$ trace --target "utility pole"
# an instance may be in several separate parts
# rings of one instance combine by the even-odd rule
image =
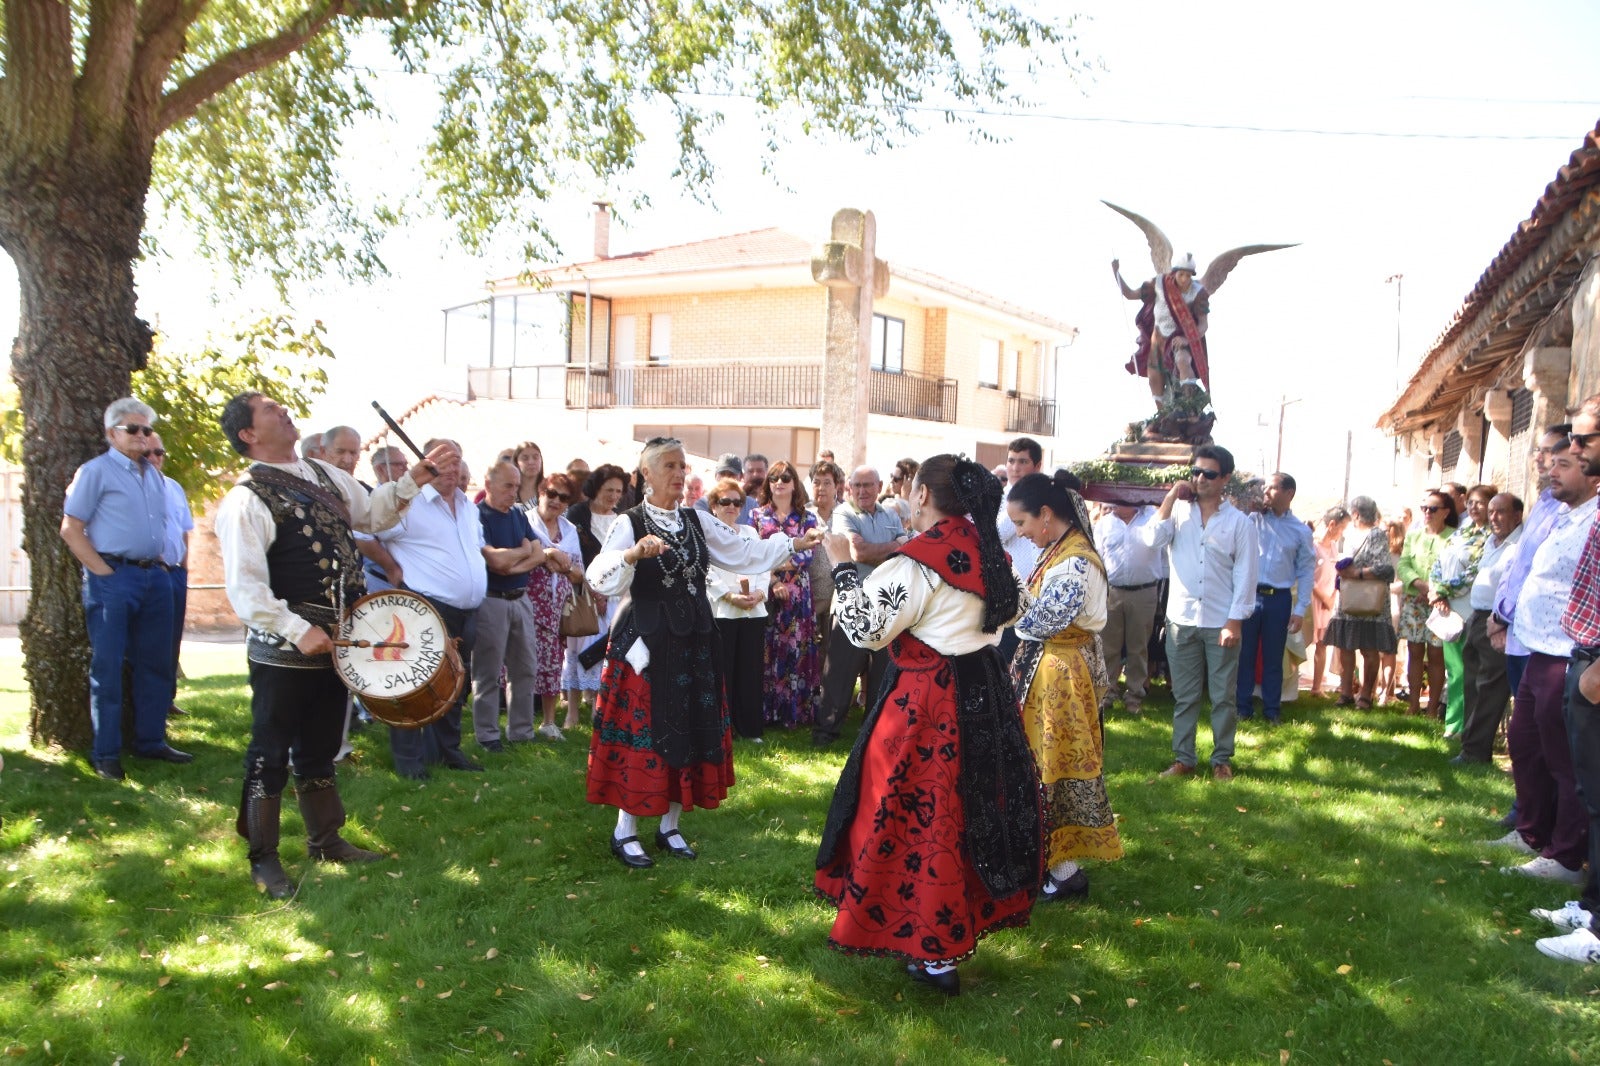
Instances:
[[[1395,342],[1395,366],[1393,395],[1399,398],[1401,387],[1402,320],[1403,304],[1403,274],[1397,272],[1385,279],[1385,284],[1394,284],[1396,291]],[[1399,447],[1398,436],[1395,436],[1392,447],[1392,459],[1391,482],[1392,487],[1398,487],[1398,469]]]
[[[1282,470],[1282,458],[1284,431],[1285,413],[1287,406],[1301,402],[1301,397],[1292,400],[1282,395],[1279,407],[1279,414],[1274,472]]]

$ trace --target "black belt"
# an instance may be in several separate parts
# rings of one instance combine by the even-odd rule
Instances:
[[[166,568],[159,558],[141,559],[134,559],[115,554],[99,553],[102,559],[114,566],[119,564],[133,566],[143,569]]]
[[[1293,590],[1288,588],[1280,588],[1268,585],[1258,585],[1256,589],[1257,593],[1263,595],[1287,594]]]
[[[1572,653],[1571,658],[1576,660],[1589,661],[1593,661],[1600,658],[1600,646],[1590,645],[1592,646],[1575,646]]]
[[[1143,590],[1153,588],[1159,585],[1159,581],[1153,581],[1136,585],[1112,585],[1111,587],[1120,591],[1130,592]]]
[[[526,593],[526,587],[519,588],[505,591],[491,589],[486,591],[486,596],[498,599],[512,601],[522,598]]]

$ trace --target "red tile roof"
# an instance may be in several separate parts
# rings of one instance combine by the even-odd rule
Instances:
[[[1547,240],[1551,231],[1588,197],[1600,197],[1600,123],[1596,124],[1538,199],[1529,218],[1520,223],[1506,244],[1490,263],[1444,331],[1431,346],[1393,407],[1380,418],[1380,425],[1406,429],[1420,425],[1432,411],[1429,401],[1438,397],[1438,386],[1422,391],[1423,380],[1436,376],[1436,363],[1452,354],[1452,347],[1483,314],[1493,311],[1493,304],[1507,282]],[[1566,285],[1557,285],[1551,294],[1557,303],[1565,294]],[[1570,272],[1570,264],[1564,264],[1563,275]],[[1533,317],[1526,309],[1521,317]],[[1454,353],[1458,358],[1466,353]]]

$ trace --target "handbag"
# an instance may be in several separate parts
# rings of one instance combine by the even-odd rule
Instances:
[[[562,610],[558,634],[563,638],[593,636],[600,632],[599,617],[589,588],[585,585],[571,590],[569,597]]]
[[[1389,587],[1387,582],[1377,578],[1357,579],[1342,576],[1339,580],[1339,611],[1345,615],[1355,617],[1373,617],[1386,613],[1388,609]]]

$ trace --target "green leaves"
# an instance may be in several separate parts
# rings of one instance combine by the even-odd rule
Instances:
[[[159,336],[148,366],[133,375],[132,394],[150,404],[158,414],[156,425],[168,454],[164,472],[182,485],[192,505],[198,507],[224,492],[247,463],[223,436],[218,421],[223,405],[238,392],[254,389],[270,394],[299,418],[308,415],[310,402],[324,391],[333,354],[324,341],[324,328],[320,322],[300,327],[285,315],[270,316],[239,326],[231,336],[213,339],[198,351],[170,351]]]

